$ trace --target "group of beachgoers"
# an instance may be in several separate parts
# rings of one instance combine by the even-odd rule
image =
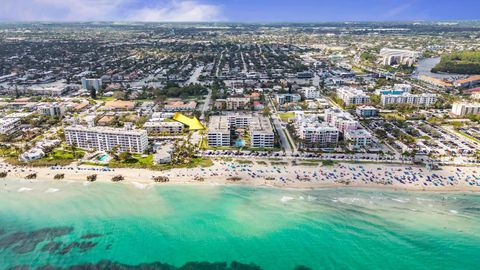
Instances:
[[[374,164],[361,164],[341,163],[328,166],[313,163],[306,165],[293,164],[288,162],[269,162],[263,161],[255,163],[253,161],[246,164],[233,161],[216,161],[213,166],[204,168],[193,168],[173,169],[165,171],[158,171],[123,169],[115,169],[106,167],[84,166],[57,166],[46,168],[34,168],[18,167],[0,162],[0,171],[8,172],[13,177],[21,177],[38,171],[43,173],[43,175],[50,176],[58,172],[66,173],[65,179],[80,180],[84,179],[83,174],[96,172],[100,179],[103,174],[106,180],[111,179],[110,174],[122,174],[126,179],[137,181],[142,179],[147,181],[153,177],[160,175],[168,177],[171,181],[180,183],[193,182],[199,179],[212,183],[242,182],[259,185],[286,186],[319,186],[331,184],[340,185],[371,186],[380,185],[384,186],[424,188],[442,188],[446,189],[455,187],[480,188],[480,171],[475,168],[456,168],[450,167],[439,170],[430,170],[424,167],[417,166]]]

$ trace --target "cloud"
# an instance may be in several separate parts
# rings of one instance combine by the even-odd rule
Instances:
[[[31,21],[111,21],[119,20],[120,21],[196,21],[219,20],[221,17],[221,9],[219,6],[200,2],[201,0],[91,0],[2,0],[0,11],[0,20]]]
[[[148,7],[143,8],[132,13],[127,20],[134,21],[211,21],[218,20],[220,17],[221,10],[218,6],[207,4],[202,4],[196,1],[171,1],[166,5],[159,5],[152,8]]]

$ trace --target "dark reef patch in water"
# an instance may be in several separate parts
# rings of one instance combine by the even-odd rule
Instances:
[[[51,254],[55,253],[61,246],[62,244],[62,242],[57,242],[51,241],[53,242],[49,242],[42,247],[41,250],[43,252],[47,252]]]
[[[77,242],[75,241],[65,246],[59,251],[56,253],[60,255],[64,255],[70,252],[72,249],[77,248],[81,253],[85,252],[89,250],[97,245],[96,243],[90,241],[82,242]]]
[[[51,241],[58,237],[66,235],[73,231],[73,227],[54,227],[52,228],[46,228],[37,230],[30,232],[16,232],[9,234],[5,236],[0,239],[0,249],[11,249],[13,252],[21,254],[30,252],[34,251],[37,245],[45,241]]]
[[[177,267],[159,262],[148,263],[144,263],[136,265],[129,265],[107,260],[104,260],[94,264],[89,263],[65,267],[59,267],[48,265],[36,268],[34,270],[108,270],[106,269],[113,270],[119,269],[120,270],[261,270],[263,269],[254,264],[245,264],[234,261],[229,264],[226,262],[217,262],[213,263],[205,262],[188,262],[181,267]],[[23,266],[16,266],[6,270],[32,270],[35,268],[30,268],[27,266],[21,265]],[[297,266],[292,270],[311,270],[310,268],[302,266]]]
[[[50,254],[55,254],[64,255],[75,249],[77,249],[81,253],[88,251],[97,245],[97,243],[90,241],[76,241],[69,243],[54,240],[59,237],[64,236],[74,231],[72,227],[53,227],[51,228],[45,228],[29,232],[15,232],[2,236],[0,235],[0,250],[5,250],[9,249],[13,252],[19,254],[23,254],[35,251],[40,244],[46,242],[40,249],[40,252],[47,252]],[[90,239],[102,236],[101,234],[95,234],[82,235],[81,239]]]
[[[98,238],[103,236],[103,234],[91,233],[87,234],[85,234],[81,236],[81,239],[87,239]]]

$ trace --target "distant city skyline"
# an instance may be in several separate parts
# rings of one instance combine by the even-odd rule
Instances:
[[[361,0],[354,1],[340,0],[335,1],[313,0],[171,0],[27,0],[3,0],[0,6],[0,21],[133,21],[170,22],[187,21],[201,22],[212,21],[243,22],[311,22],[334,21],[382,21],[431,20],[477,20],[480,7],[478,0],[460,0],[456,1],[446,0]]]

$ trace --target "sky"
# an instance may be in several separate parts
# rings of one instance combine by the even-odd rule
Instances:
[[[331,0],[187,0],[0,0],[0,21],[140,21],[163,22],[191,21],[264,22],[313,22],[336,21],[388,21],[411,20],[480,20],[480,0]]]

